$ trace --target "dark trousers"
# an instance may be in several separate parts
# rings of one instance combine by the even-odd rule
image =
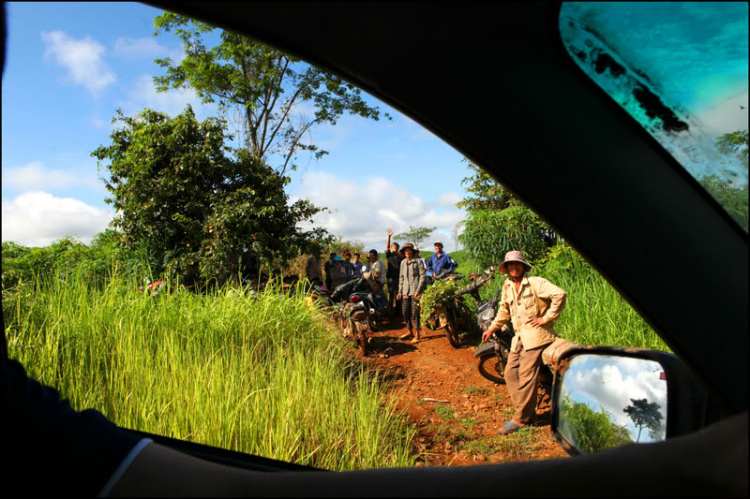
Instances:
[[[402,297],[402,311],[404,319],[406,322],[406,326],[409,331],[413,331],[414,325],[419,332],[420,329],[420,309],[419,300],[412,297]]]

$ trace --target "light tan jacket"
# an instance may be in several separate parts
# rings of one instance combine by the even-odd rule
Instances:
[[[511,346],[511,351],[516,351],[519,336],[525,349],[528,350],[544,346],[554,341],[557,335],[554,330],[552,321],[557,320],[566,303],[566,292],[542,277],[534,276],[524,276],[517,293],[513,282],[509,277],[505,282],[502,289],[502,295],[497,315],[489,328],[493,331],[497,331],[510,320],[515,331]],[[540,327],[531,324],[531,320],[538,317],[542,317],[550,321]]]

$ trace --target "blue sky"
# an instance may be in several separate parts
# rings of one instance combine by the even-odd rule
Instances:
[[[107,195],[90,152],[109,141],[112,119],[118,107],[131,117],[147,107],[175,116],[191,103],[199,119],[218,114],[214,105],[203,105],[191,90],[157,94],[151,78],[164,72],[153,60],[169,56],[177,60],[182,52],[179,40],[172,33],[154,37],[153,20],[161,11],[147,5],[132,3],[8,3],[9,32],[2,88],[2,239],[33,246],[45,245],[65,235],[75,235],[85,242],[105,228],[114,214],[103,201]],[[748,4],[581,3],[568,11],[597,29],[631,73],[645,70],[656,91],[691,124],[690,134],[655,134],[658,140],[695,176],[718,172],[740,185],[747,185],[747,169],[737,160],[717,155],[713,143],[715,135],[748,127]],[[449,252],[456,247],[450,232],[466,215],[454,206],[464,194],[460,181],[469,174],[461,155],[413,121],[369,96],[366,100],[391,114],[394,120],[374,122],[346,115],[334,126],[322,126],[312,131],[311,141],[331,153],[320,160],[301,158],[299,170],[292,173],[288,192],[292,199],[305,197],[332,210],[316,218],[316,223],[347,239],[360,241],[368,247],[383,248],[386,230],[390,225],[399,233],[409,225],[439,227],[433,238],[442,240]],[[598,79],[638,120],[643,111],[624,101],[632,93],[615,78]],[[592,41],[573,33],[572,40],[584,44]]]
[[[90,153],[100,145],[108,144],[116,108],[122,108],[126,115],[133,115],[147,107],[175,115],[191,104],[200,120],[218,114],[215,105],[203,105],[192,91],[172,91],[164,95],[155,92],[151,78],[164,72],[153,60],[168,56],[179,59],[182,45],[172,33],[154,37],[153,21],[161,10],[137,3],[8,3],[9,32],[2,90],[2,241],[12,240],[28,245],[45,245],[69,233],[86,242],[105,227],[114,213],[103,201],[107,195]],[[435,237],[444,240],[449,251],[455,247],[450,232],[466,214],[454,207],[464,194],[460,182],[469,173],[460,154],[405,116],[367,95],[368,102],[392,114],[393,120],[370,121],[346,115],[334,126],[322,126],[312,131],[312,141],[331,153],[319,160],[301,157],[287,191],[293,199],[304,196],[333,211],[322,215],[315,222],[342,236],[377,248],[384,246],[386,229],[391,226],[398,232],[410,225],[440,227]],[[420,182],[403,182],[405,174],[422,177]]]

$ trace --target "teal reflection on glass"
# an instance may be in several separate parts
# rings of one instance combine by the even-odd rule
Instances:
[[[698,180],[747,232],[748,224],[748,3],[699,2],[693,3],[641,2],[569,2],[562,5],[559,23],[561,38],[574,62],[648,131],[692,175]]]

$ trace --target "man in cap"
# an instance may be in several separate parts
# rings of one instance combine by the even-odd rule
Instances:
[[[443,253],[443,243],[437,240],[434,244],[435,253],[426,261],[426,275],[435,278],[444,273],[448,273],[454,271],[458,265],[447,253]]]
[[[381,286],[385,284],[385,267],[383,263],[379,260],[377,250],[371,249],[368,254],[368,263],[367,267],[365,271],[372,272],[374,277],[381,285]]]
[[[505,256],[504,262],[498,267],[499,271],[510,276],[504,283],[497,316],[482,337],[482,341],[488,341],[491,335],[508,322],[512,322],[515,332],[512,342],[504,375],[508,390],[515,407],[515,413],[512,419],[504,424],[497,433],[509,434],[533,422],[536,412],[537,379],[541,365],[543,348],[554,341],[556,334],[551,323],[557,320],[566,303],[566,292],[542,277],[525,275],[533,267],[525,261],[523,253],[519,251],[510,251]]]

